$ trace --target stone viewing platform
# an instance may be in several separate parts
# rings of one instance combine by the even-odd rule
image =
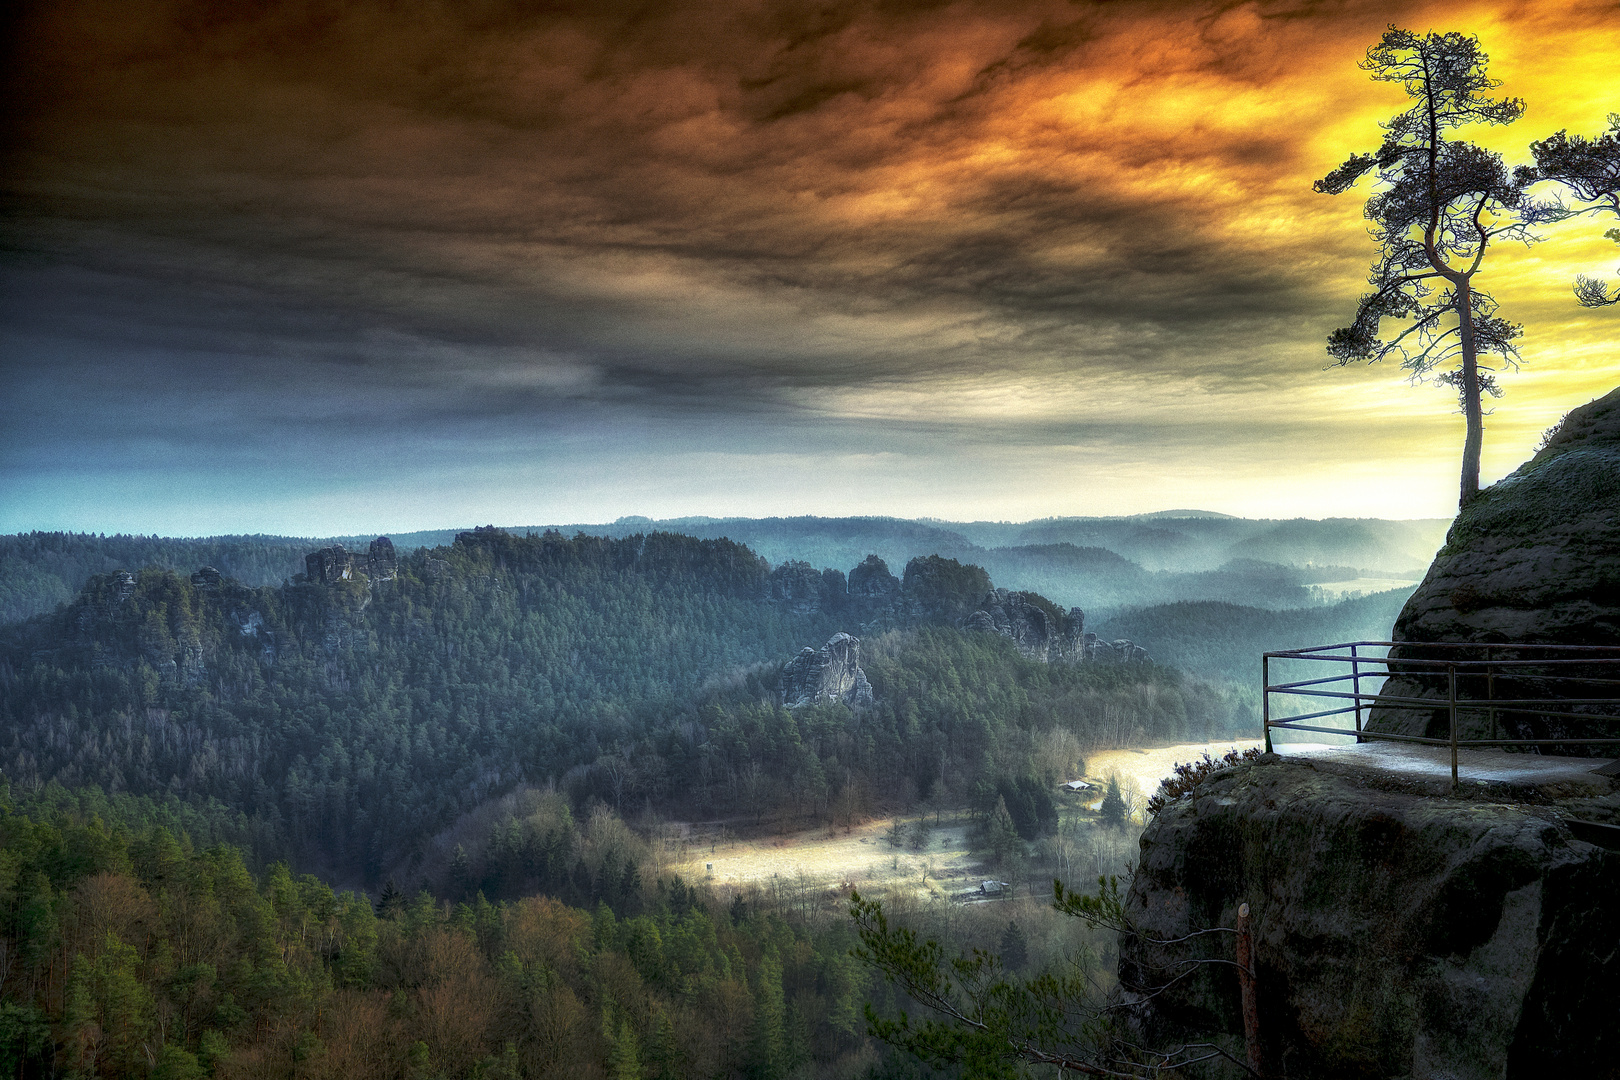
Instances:
[[[1450,748],[1420,744],[1371,741],[1358,744],[1277,743],[1274,748],[1279,759],[1310,765],[1321,772],[1361,781],[1375,787],[1394,785],[1409,793],[1460,798],[1541,802],[1566,799],[1608,796],[1614,788],[1620,761],[1597,758],[1581,758],[1490,750],[1458,750],[1458,788],[1452,789]]]

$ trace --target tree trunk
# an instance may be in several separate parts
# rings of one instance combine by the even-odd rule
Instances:
[[[1466,433],[1461,468],[1459,508],[1466,506],[1478,493],[1483,430],[1482,405],[1472,313],[1471,284],[1465,279],[1457,284],[1457,307],[1462,358],[1460,394],[1466,423]]]

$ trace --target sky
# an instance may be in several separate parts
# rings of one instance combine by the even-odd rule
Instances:
[[[1381,139],[1377,122],[1406,107],[1400,88],[1372,83],[1356,64],[1387,25],[1478,34],[1502,93],[1527,100],[1520,122],[1464,133],[1516,163],[1556,129],[1597,136],[1620,105],[1620,3],[1152,3],[1129,0],[998,0],[982,3],[708,0],[704,3],[64,0],[17,6],[8,17],[0,144],[0,529],[329,535],[496,523],[607,521],[622,515],[878,515],[1005,520],[1198,508],[1254,517],[1445,517],[1454,512],[1463,424],[1450,389],[1409,383],[1395,365],[1330,367],[1324,338],[1350,319],[1374,252],[1361,212],[1369,181],[1338,197],[1313,194],[1310,182]],[[1620,252],[1590,217],[1542,229],[1537,246],[1493,249],[1479,280],[1524,329],[1523,362],[1485,422],[1484,481],[1511,472],[1563,413],[1614,388],[1620,308],[1580,309],[1569,290],[1576,273],[1614,276]]]

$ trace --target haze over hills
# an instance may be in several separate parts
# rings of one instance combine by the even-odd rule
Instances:
[[[1307,638],[1381,638],[1445,532],[1445,520],[1393,521],[1373,519],[1251,520],[1195,511],[1171,511],[1128,518],[1058,518],[1027,522],[955,522],[867,517],[621,519],[612,523],[517,527],[512,534],[553,532],[619,539],[656,531],[740,543],[776,566],[794,561],[846,573],[874,553],[897,572],[913,558],[936,555],[983,567],[1000,587],[1037,592],[1064,607],[1084,608],[1090,628],[1110,639],[1122,636],[1145,646],[1156,658],[1204,675],[1248,680],[1252,656],[1265,649],[1300,645]],[[303,538],[259,536],[195,539],[36,533],[0,538],[0,624],[43,613],[72,598],[94,574],[153,567],[187,574],[207,564],[250,587],[279,585],[302,575],[307,553],[335,542],[362,549],[373,537]],[[446,529],[392,535],[401,553],[452,545],[455,534]],[[1335,602],[1363,595],[1368,602],[1350,605]]]

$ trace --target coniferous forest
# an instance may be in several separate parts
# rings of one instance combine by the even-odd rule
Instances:
[[[722,819],[765,828],[837,827],[874,814],[953,805],[981,815],[985,854],[998,865],[1060,826],[1049,791],[1066,767],[1050,748],[1184,740],[1246,729],[1253,705],[1234,685],[1202,681],[1160,664],[1047,663],[1025,657],[1005,636],[960,627],[992,583],[981,568],[938,557],[915,559],[897,576],[876,558],[845,572],[768,563],[737,543],[658,533],[620,538],[514,535],[488,528],[366,568],[364,556],[275,585],[248,586],[221,572],[148,568],[95,573],[71,601],[0,631],[0,758],[7,784],[0,829],[0,1051],[16,1076],[551,1076],[830,1076],[913,1068],[866,1039],[865,1002],[894,1005],[893,992],[850,956],[853,929],[823,906],[764,895],[723,897],[657,871],[643,825],[661,818]],[[842,630],[859,634],[874,704],[783,707],[777,684],[784,660]],[[996,948],[1018,927],[978,914],[954,923],[953,939]],[[445,864],[431,841],[457,825],[478,842]]]

